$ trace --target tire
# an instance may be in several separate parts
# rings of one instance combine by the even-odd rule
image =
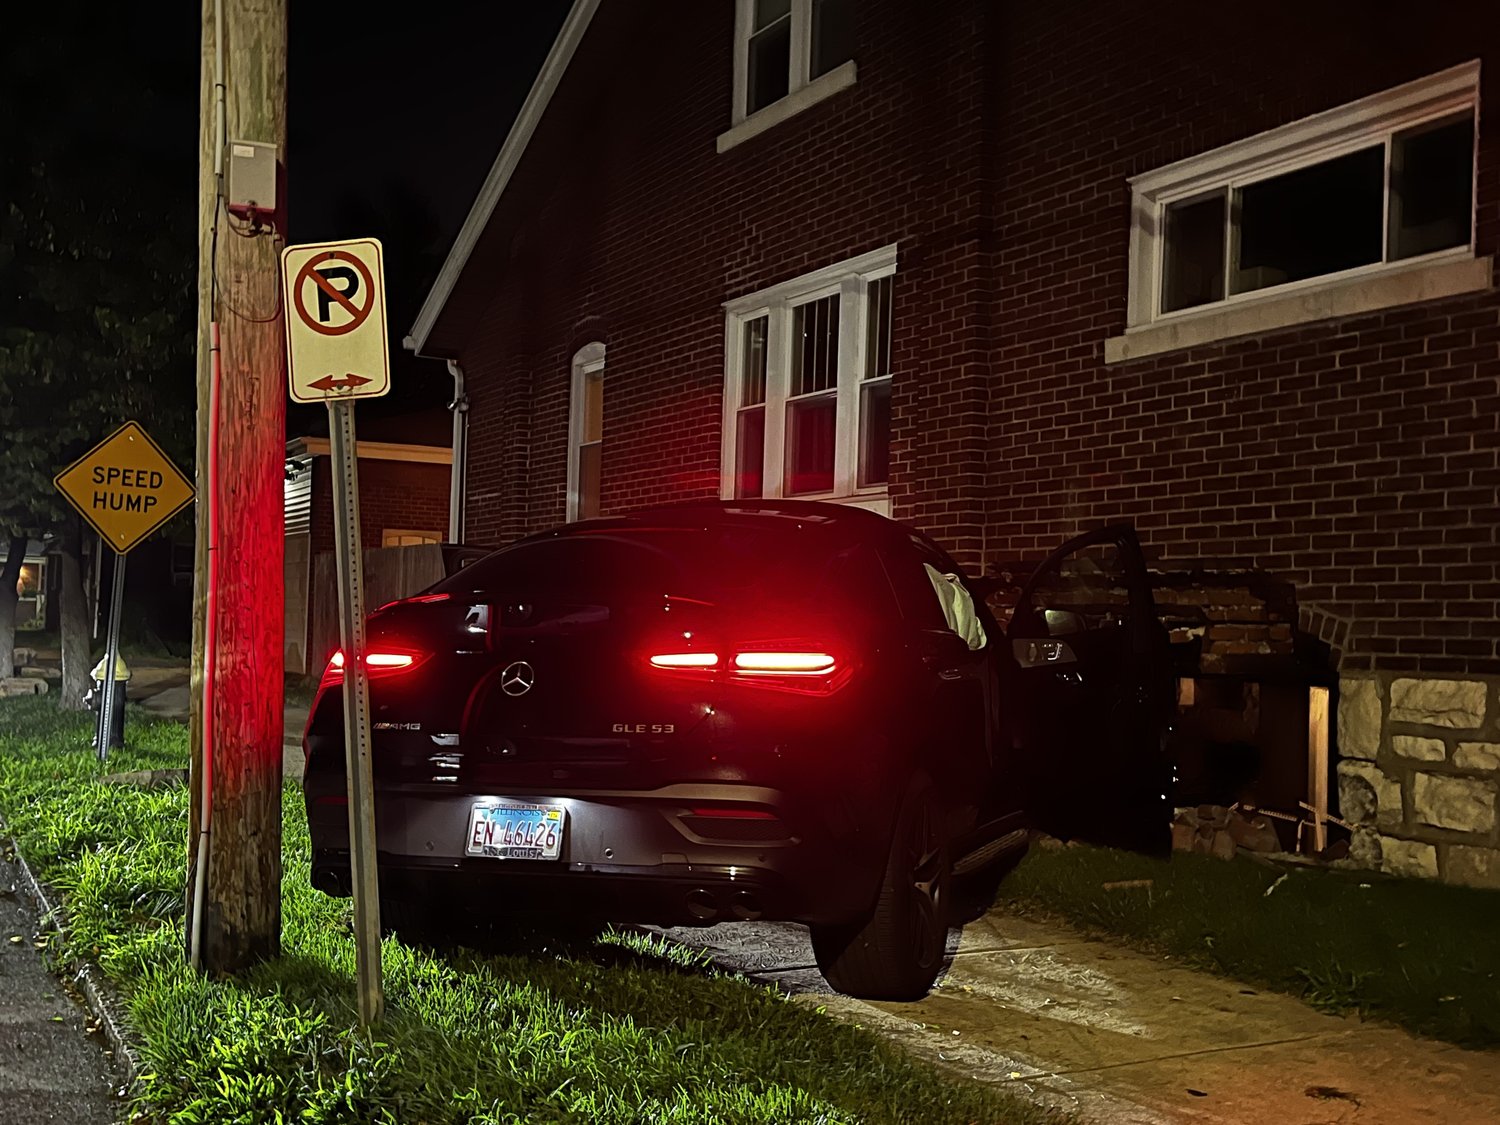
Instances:
[[[925,997],[943,966],[948,925],[948,899],[951,888],[951,860],[941,804],[931,782],[920,775],[912,780],[896,820],[885,870],[875,906],[868,918],[852,925],[812,927],[811,936],[816,961],[825,978],[837,991],[861,999],[907,1001]]]

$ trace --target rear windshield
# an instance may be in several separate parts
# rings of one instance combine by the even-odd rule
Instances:
[[[732,526],[713,528],[625,529],[594,533],[578,533],[516,544],[481,559],[434,587],[438,590],[504,597],[522,593],[584,598],[608,603],[631,597],[673,595],[717,603],[744,604],[747,599],[794,605],[874,611],[891,605],[893,596],[874,549],[863,543],[833,543],[819,531]]]

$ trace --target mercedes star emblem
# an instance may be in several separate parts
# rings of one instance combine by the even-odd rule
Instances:
[[[506,694],[514,697],[525,694],[535,685],[535,672],[531,665],[524,661],[515,661],[503,670],[500,680],[501,688]]]

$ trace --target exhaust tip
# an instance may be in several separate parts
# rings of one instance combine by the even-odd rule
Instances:
[[[685,905],[688,913],[698,921],[711,921],[719,915],[720,909],[716,898],[706,890],[700,888],[689,893],[685,899]]]
[[[343,872],[331,867],[317,867],[312,870],[311,881],[313,888],[332,897],[349,897],[350,892],[346,886],[346,878]]]
[[[736,919],[742,921],[754,921],[760,919],[763,913],[762,907],[756,895],[747,891],[740,891],[735,894],[731,907],[731,911]]]

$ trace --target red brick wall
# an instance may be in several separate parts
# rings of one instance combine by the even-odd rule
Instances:
[[[1342,641],[1344,667],[1499,672],[1500,532],[1500,298],[1495,291],[1106,366],[1102,341],[1126,328],[1128,177],[1482,55],[1478,253],[1494,254],[1500,241],[1500,126],[1500,46],[1500,5],[1406,7],[1280,2],[1255,7],[1080,5],[1064,20],[1048,5],[1007,4],[997,39],[995,112],[1001,150],[991,432],[995,495],[986,532],[992,557],[1032,555],[1079,529],[1123,517],[1134,520],[1150,553],[1160,563],[1232,560],[1295,582],[1305,624]]]
[[[472,396],[468,529],[475,540],[503,540],[560,522],[564,515],[570,359],[579,347],[595,338],[606,342],[602,505],[606,513],[657,501],[718,495],[725,300],[893,242],[900,243],[894,322],[893,501],[897,516],[919,522],[972,558],[980,553],[986,473],[987,249],[981,217],[989,207],[983,45],[992,8],[975,0],[931,5],[871,0],[859,5],[856,86],[720,156],[713,141],[731,122],[733,3],[603,4],[433,339],[461,355]]]
[[[1483,54],[1490,73],[1500,61],[1500,5],[1435,5],[1421,12],[1378,1],[1359,7],[1274,0],[1246,13],[1181,2],[1155,6],[866,0],[859,5],[856,86],[720,156],[713,140],[731,121],[732,4],[682,1],[602,5],[428,345],[465,363],[472,397],[468,528],[471,540],[498,543],[563,519],[570,356],[589,340],[606,341],[603,509],[718,493],[725,300],[894,241],[901,246],[895,309],[891,496],[896,516],[928,528],[965,562],[1039,555],[1071,532],[1113,519],[1134,519],[1153,561],[1164,566],[1249,565],[1296,585],[1305,625],[1340,646],[1345,666],[1500,673],[1496,411],[1500,403],[1500,297],[1487,293],[1105,367],[1102,342],[1126,327],[1129,177]],[[1481,134],[1479,253],[1493,254],[1500,239],[1500,128]],[[1500,120],[1500,85],[1487,78],[1481,121]]]
[[[441,464],[417,463],[361,458],[358,463],[361,540],[364,548],[380,548],[384,529],[435,531],[447,537],[449,501],[449,466]],[[313,483],[310,520],[311,550],[313,555],[334,549],[333,507],[331,463],[327,456],[313,457]]]

